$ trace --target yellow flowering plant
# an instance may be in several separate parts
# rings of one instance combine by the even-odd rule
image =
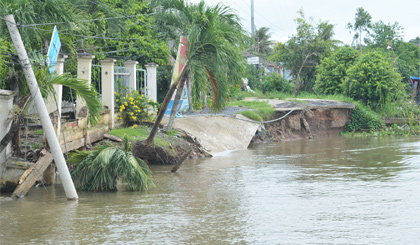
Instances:
[[[131,91],[126,95],[119,93],[115,93],[116,99],[116,106],[118,111],[122,112],[121,117],[117,118],[124,120],[125,125],[136,125],[140,122],[154,122],[156,115],[156,113],[160,107],[159,103],[148,98],[141,94],[137,91]]]

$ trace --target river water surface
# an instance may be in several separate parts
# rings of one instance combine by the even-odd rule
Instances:
[[[32,189],[27,197],[14,201],[8,199],[3,192],[0,202],[0,244],[32,243],[37,244],[86,243],[157,244],[376,244],[419,244],[420,237],[420,138],[356,138],[334,137],[269,144],[252,145],[248,150],[238,151],[206,159],[187,160],[176,173],[170,173],[171,166],[153,166],[154,181],[157,187],[144,192],[89,193],[79,192],[79,201],[67,201],[61,186]]]

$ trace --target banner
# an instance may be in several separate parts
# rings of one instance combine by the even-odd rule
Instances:
[[[171,79],[171,84],[175,83],[180,80],[179,79],[180,74],[181,75],[186,63],[186,56],[188,48],[188,43],[187,39],[183,36],[181,36],[176,59],[173,71],[172,80]],[[189,108],[188,93],[187,86],[184,86],[184,90],[182,94],[179,106],[177,110],[177,111],[181,111],[185,110]],[[170,115],[174,103],[174,99],[177,91],[176,89],[175,91],[168,106],[166,112],[165,110],[165,115]]]
[[[59,53],[61,47],[61,43],[56,26],[54,26],[54,28],[50,44],[47,55],[47,59],[46,61],[49,71],[50,75],[53,71],[54,73],[55,66]]]

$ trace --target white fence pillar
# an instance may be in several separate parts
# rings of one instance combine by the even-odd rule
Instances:
[[[138,63],[137,61],[129,60],[124,62],[123,63],[123,64],[127,72],[130,73],[127,80],[128,84],[126,85],[134,91],[137,91],[137,83],[136,85],[137,77],[136,66]]]
[[[157,101],[157,69],[158,65],[154,63],[150,63],[145,65],[147,73],[147,97],[154,101]]]
[[[77,77],[78,79],[82,79],[86,80],[90,85],[91,81],[92,61],[92,60],[96,57],[92,55],[88,55],[86,56],[81,56],[78,58]],[[79,96],[77,96],[76,103],[76,115],[75,115],[77,118],[81,110],[85,105],[86,107],[86,102],[82,100]]]
[[[101,66],[101,76],[102,82],[101,80],[102,94],[102,103],[103,105],[108,107],[110,111],[109,128],[112,129],[114,128],[114,73],[114,63],[117,61],[114,59],[102,59],[104,60],[100,60]]]
[[[56,100],[55,101],[53,97],[48,97],[46,104],[47,110],[49,114],[54,112],[58,109],[56,131],[57,137],[59,137],[61,129],[61,123],[60,125],[61,115],[62,96],[62,92],[63,90],[62,85],[58,85],[54,84],[53,86],[55,91],[56,96]],[[65,59],[69,56],[65,55],[59,55],[55,66],[55,70],[54,70],[57,75],[62,75],[64,72],[64,67]]]
[[[11,124],[11,122],[9,119],[9,111],[11,111],[13,106],[13,99],[15,94],[13,91],[5,90],[1,90],[0,88],[0,141],[5,136],[9,129]],[[1,152],[0,153],[0,177],[4,171],[6,159],[10,155],[11,151],[11,142],[9,142],[8,146]]]

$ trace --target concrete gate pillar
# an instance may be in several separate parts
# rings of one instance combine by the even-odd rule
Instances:
[[[96,57],[92,55],[80,55],[78,59],[77,78],[86,80],[90,85],[92,83],[91,82],[92,60]],[[82,100],[79,96],[77,96],[76,103],[76,117],[78,117],[81,110],[85,105],[86,107],[86,102]]]
[[[110,130],[114,128],[114,90],[115,92],[114,85],[114,63],[117,61],[114,59],[102,59],[104,60],[100,60],[101,66],[101,74],[102,82],[101,80],[102,94],[102,103],[103,105],[108,107],[110,111],[110,116],[108,125]]]
[[[147,73],[147,97],[154,101],[157,101],[157,69],[158,65],[154,63],[150,63],[145,65]]]
[[[136,74],[137,74],[136,70],[136,66],[138,63],[137,61],[129,60],[124,62],[123,63],[124,67],[125,67],[127,72],[131,74],[128,77],[128,82],[127,86],[133,90],[133,91],[137,91],[137,86],[136,81],[137,79]]]
[[[13,91],[5,90],[1,90],[0,88],[0,141],[5,136],[9,129],[11,124],[8,120],[9,116],[9,111],[12,110],[13,104],[13,99],[15,94]],[[11,141],[1,153],[0,151],[0,178],[2,177],[5,170],[5,166],[7,157],[11,154]],[[2,183],[0,183],[0,187],[2,187]]]

